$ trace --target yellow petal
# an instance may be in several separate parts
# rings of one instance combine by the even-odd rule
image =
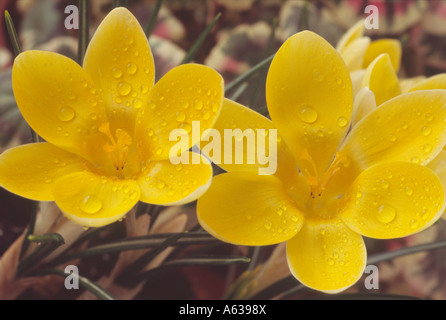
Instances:
[[[446,187],[446,150],[442,149],[438,155],[430,162],[427,165],[427,167],[434,171]]]
[[[372,91],[369,88],[365,87],[359,91],[355,97],[353,108],[353,113],[352,124],[353,126],[368,114],[376,108],[376,104],[375,97]]]
[[[389,56],[393,67],[396,74],[399,70],[402,53],[401,43],[397,40],[393,39],[380,39],[372,42],[369,46],[364,56],[363,68],[367,68],[369,64],[373,62],[380,54],[387,53]]]
[[[168,205],[178,205],[188,203],[194,201],[208,189],[212,179],[212,166],[208,160],[198,154],[190,152],[186,152],[190,163],[184,164],[180,163],[174,164],[167,160],[156,162],[151,162],[138,180],[141,191],[141,201],[153,204]]]
[[[215,70],[207,66],[195,64],[186,64],[174,68],[158,81],[149,94],[149,102],[145,111],[140,113],[137,120],[136,139],[141,143],[142,159],[162,160],[169,158],[169,153],[172,147],[177,144],[177,138],[184,137],[189,141],[186,145],[186,150],[199,141],[204,130],[212,126],[220,110],[224,94],[223,79]]]
[[[21,112],[25,119],[35,131],[47,141],[63,149],[80,155],[91,161],[92,157],[88,149],[88,142],[94,141],[103,134],[97,132],[98,126],[106,120],[105,110],[101,96],[87,73],[76,63],[72,60],[59,54],[41,51],[27,51],[22,53],[16,58],[13,68],[12,78],[14,94]]]
[[[439,74],[420,81],[412,86],[408,91],[410,92],[415,91],[421,90],[438,89],[446,89],[446,73],[442,73],[444,74]]]
[[[62,176],[74,172],[83,170],[83,164],[84,160],[73,154],[58,148],[48,143],[36,143],[16,147],[3,152],[0,156],[0,185],[4,188],[12,192],[24,197],[39,201],[50,201],[54,200],[52,189],[55,181]]]
[[[362,87],[362,81],[365,73],[365,69],[360,69],[362,70],[357,70],[350,73],[351,79],[352,81],[353,97],[354,95],[355,97]]]
[[[350,127],[353,100],[350,76],[341,57],[329,43],[319,36],[309,31],[303,31],[289,38],[281,47],[275,55],[268,73],[266,84],[266,95],[269,112],[272,120],[292,152],[300,168],[304,169],[313,170],[313,167],[309,166],[307,159],[303,159],[302,153],[304,152],[310,155],[318,172],[322,173],[328,166],[336,149]]]
[[[340,151],[352,160],[352,164],[357,166],[362,170],[374,164],[382,162],[390,162],[401,161],[418,163],[423,165],[429,162],[436,156],[446,143],[446,90],[427,90],[425,91],[418,91],[401,95],[383,104],[370,113],[353,127]]]
[[[73,221],[81,225],[88,227],[97,227],[106,225],[121,219],[138,201],[140,197],[140,190],[136,182],[132,180],[119,179],[115,177],[111,177],[99,176],[89,171],[83,171],[74,173],[64,176],[56,181],[53,187],[55,202],[66,216]]]
[[[294,179],[299,174],[296,163],[288,147],[278,133],[272,121],[256,112],[229,99],[224,99],[221,111],[213,127],[216,131],[211,130],[200,143],[201,150],[215,163],[227,171],[234,172],[242,171],[258,174],[275,174],[283,181]]]
[[[364,56],[370,43],[370,38],[366,37],[362,37],[352,41],[350,45],[343,51],[341,55],[344,60],[348,70],[351,72],[362,69],[363,65]]]
[[[198,200],[197,207],[198,220],[204,229],[217,238],[226,242],[243,245],[267,245],[276,244],[287,240],[294,236],[300,229],[304,219],[302,214],[296,207],[295,203],[287,194],[279,179],[273,176],[262,176],[251,173],[234,172],[221,174],[215,177],[209,190]]]
[[[343,203],[340,212],[342,220],[353,230],[367,237],[387,239],[407,236],[424,229],[433,224],[444,211],[445,203],[445,191],[439,178],[433,171],[426,167],[408,162],[395,162],[376,165],[362,172],[351,186],[342,199]]]
[[[148,95],[154,84],[155,67],[150,47],[144,32],[136,18],[126,8],[120,7],[112,10],[106,17],[99,26],[91,40],[85,55],[84,68],[90,75],[99,88],[103,90],[103,97],[107,110],[108,117],[113,122],[119,122],[119,127],[133,134],[133,128],[137,112],[147,105]]]
[[[364,20],[360,20],[354,25],[350,28],[347,31],[341,38],[338,42],[338,43],[335,49],[341,53],[355,40],[361,38],[364,34]]]
[[[410,89],[419,83],[426,79],[426,77],[424,76],[418,76],[416,77],[415,77],[403,79],[400,80],[400,86],[403,93],[405,93],[409,92]]]
[[[287,257],[289,266],[292,273],[297,279],[305,285],[311,288],[328,293],[337,293],[346,289],[354,284],[362,276],[366,263],[366,249],[362,237],[348,228],[340,220],[307,220],[299,233],[287,242]]]
[[[376,98],[376,102],[378,106],[384,102],[391,99],[397,95],[401,94],[401,89],[399,84],[399,80],[396,74],[389,56],[388,54],[381,54],[371,63],[369,65],[365,73],[362,84],[362,87],[367,87],[374,92]]]

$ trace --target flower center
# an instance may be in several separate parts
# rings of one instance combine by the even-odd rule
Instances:
[[[129,151],[129,147],[132,143],[132,138],[128,132],[124,130],[119,128],[115,130],[115,135],[113,136],[110,129],[110,125],[107,121],[99,127],[99,131],[104,134],[105,134],[109,141],[103,146],[103,150],[108,153],[111,161],[116,170],[120,171],[124,170],[128,155]]]
[[[313,159],[310,155],[306,149],[304,149],[301,155],[301,159],[306,160],[310,165],[310,170],[304,168],[303,173],[310,187],[311,193],[312,198],[320,197],[327,186],[336,174],[340,171],[342,167],[348,166],[349,162],[348,158],[343,154],[339,152],[336,152],[335,157],[329,167],[324,173],[323,175],[319,177],[316,166]]]

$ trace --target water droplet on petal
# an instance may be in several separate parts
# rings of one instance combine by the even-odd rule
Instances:
[[[396,215],[396,210],[392,207],[388,205],[381,205],[378,210],[376,218],[382,223],[389,223],[393,221],[395,219]]]
[[[195,100],[194,105],[195,109],[197,110],[201,110],[203,107],[203,102],[199,100]]]
[[[135,109],[139,109],[143,106],[143,102],[139,99],[135,99],[133,102],[133,106]]]
[[[112,76],[116,79],[118,79],[122,77],[122,71],[118,68],[116,67],[112,69]]]
[[[68,99],[73,101],[76,100],[77,97],[75,93],[71,92],[68,94]]]
[[[121,96],[125,96],[129,95],[132,89],[130,85],[126,82],[120,82],[118,85],[118,92]]]
[[[384,189],[388,189],[390,185],[390,183],[386,180],[382,180],[381,183],[381,187]]]
[[[411,196],[413,195],[413,189],[411,187],[407,186],[405,189],[405,191],[406,195]]]
[[[270,221],[266,221],[264,225],[265,229],[269,231],[269,229],[270,231],[272,227],[272,223]]]
[[[348,120],[346,118],[342,117],[340,117],[337,121],[338,126],[342,128],[346,127],[348,123]]]
[[[318,118],[318,114],[316,110],[312,107],[308,105],[304,105],[300,107],[298,115],[301,121],[305,122],[310,124],[316,122],[316,121]]]
[[[141,85],[141,91],[143,94],[147,94],[149,90],[149,87],[146,85]]]
[[[134,75],[137,71],[138,70],[136,65],[133,63],[129,63],[128,65],[127,63],[126,69],[127,73],[131,75]]]
[[[102,209],[103,204],[101,200],[95,196],[93,195],[87,195],[80,201],[79,206],[80,210],[88,214],[94,214],[98,212]]]
[[[432,146],[429,144],[425,144],[423,147],[423,151],[426,153],[428,153],[432,151]]]
[[[430,135],[432,131],[431,127],[426,126],[422,128],[422,133],[425,137],[426,136]]]
[[[181,112],[177,112],[176,116],[176,120],[180,122],[183,122],[186,118],[186,114],[184,112],[180,111]]]
[[[70,107],[69,106],[65,106],[60,109],[58,115],[59,120],[63,121],[64,122],[68,122],[74,119],[75,115],[75,111]]]

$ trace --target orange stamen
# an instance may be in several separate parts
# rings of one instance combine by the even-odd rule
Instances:
[[[110,128],[110,124],[107,122],[102,124],[99,128],[100,132],[106,135],[109,140],[103,147],[103,150],[109,154],[111,160],[114,167],[118,170],[123,170],[127,159],[129,147],[132,143],[132,138],[125,130],[118,128],[115,133],[115,138],[112,134]]]

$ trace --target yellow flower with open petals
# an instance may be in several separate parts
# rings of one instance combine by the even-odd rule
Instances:
[[[361,276],[366,264],[366,249],[362,236],[385,239],[403,237],[426,228],[437,220],[445,207],[445,192],[438,176],[426,166],[440,151],[446,142],[446,90],[419,91],[398,96],[375,109],[357,124],[351,128],[353,97],[349,73],[339,53],[326,41],[312,32],[304,31],[289,38],[278,51],[269,69],[266,85],[266,97],[271,120],[233,101],[225,100],[219,117],[214,127],[222,132],[226,128],[253,129],[258,138],[265,132],[257,129],[277,129],[277,171],[272,175],[258,175],[258,169],[264,165],[258,161],[253,164],[221,164],[227,172],[214,177],[211,187],[198,201],[197,207],[199,223],[210,233],[221,240],[240,245],[270,245],[287,241],[287,256],[290,269],[297,279],[307,286],[328,293],[339,292],[354,284]],[[249,157],[247,149],[243,158]]]
[[[21,54],[15,60],[12,77],[14,93],[21,112],[28,123],[47,142],[24,145],[6,151],[0,157],[0,184],[8,190],[27,198],[42,201],[55,201],[67,217],[84,226],[99,226],[111,223],[123,217],[138,201],[164,205],[182,204],[194,200],[207,189],[212,179],[212,166],[203,158],[199,164],[172,164],[169,159],[169,150],[177,142],[169,140],[169,134],[174,129],[181,128],[190,132],[192,121],[200,121],[200,127],[202,131],[210,127],[219,113],[223,97],[223,81],[220,75],[211,68],[196,64],[187,64],[174,68],[154,85],[154,63],[148,41],[136,18],[126,8],[117,8],[110,12],[98,28],[86,52],[83,68],[70,59],[56,53],[39,51],[28,51]],[[189,137],[190,146],[198,142]]]

